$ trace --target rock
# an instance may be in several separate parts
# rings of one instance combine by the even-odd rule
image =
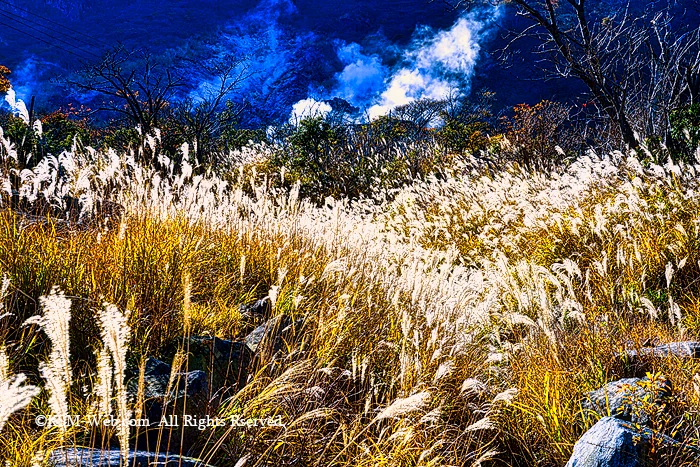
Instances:
[[[175,405],[175,413],[178,413],[178,408],[182,407],[184,401],[187,400],[187,407],[205,407],[208,399],[208,379],[206,373],[200,370],[177,374],[168,394],[168,386],[170,375],[169,365],[159,362],[169,368],[166,374],[160,364],[157,370],[160,374],[144,374],[144,383],[145,415],[151,422],[157,422],[166,412],[170,413]],[[128,392],[134,400],[138,392],[138,379],[134,378],[129,381]]]
[[[582,404],[584,409],[592,410],[601,415],[605,416],[610,415],[620,419],[644,424],[648,422],[648,419],[641,409],[635,411],[633,403],[639,401],[648,396],[655,398],[654,403],[660,404],[672,396],[672,387],[668,381],[657,381],[657,391],[646,389],[640,384],[650,380],[646,378],[626,378],[608,383],[603,388],[587,393]]]
[[[268,315],[270,311],[270,303],[269,298],[263,298],[252,303],[246,304],[240,304],[239,309],[240,314],[246,317],[263,317]]]
[[[292,321],[292,318],[286,315],[278,315],[256,328],[245,337],[245,343],[248,349],[254,353],[258,352],[262,345],[271,350],[273,354],[285,349],[298,330],[302,327],[303,320]]]
[[[700,342],[694,341],[686,341],[682,342],[676,342],[660,345],[653,347],[645,347],[639,350],[628,350],[622,355],[626,357],[630,360],[633,361],[641,357],[652,357],[659,358],[671,356],[679,358],[700,358]]]
[[[192,336],[186,342],[188,354],[187,370],[201,370],[212,376],[210,381],[212,396],[223,391],[242,389],[246,382],[249,366],[252,358],[252,354],[244,342],[238,342],[206,336]],[[177,348],[181,346],[181,341],[177,340],[166,353],[173,357]]]
[[[166,392],[169,380],[169,374],[153,375],[145,375],[144,380],[145,385],[144,392],[146,399],[166,399],[169,401],[184,398],[186,394],[187,398],[202,398],[206,397],[208,386],[208,380],[206,372],[199,370],[189,372],[176,374],[169,396]]]
[[[190,407],[205,406],[208,399],[208,376],[203,370],[197,370],[176,374],[169,392],[168,388],[171,372],[171,366],[150,356],[146,362],[144,374],[144,388],[145,416],[152,422],[157,422],[165,412],[166,405],[169,413],[173,406],[179,407],[186,398]],[[130,398],[135,400],[138,393],[138,374],[128,382],[128,391]]]
[[[263,339],[268,328],[268,322],[256,328],[245,337],[245,342],[247,347],[251,352],[255,352],[259,344]]]
[[[645,433],[641,433],[633,429],[629,423],[613,417],[603,417],[576,442],[572,455],[565,467],[645,467],[649,445],[649,437]]]
[[[199,435],[196,428],[183,426],[179,424],[164,427],[160,425],[163,417],[174,414],[181,417],[185,415],[200,416],[208,413],[209,397],[209,380],[205,371],[199,370],[176,374],[169,392],[168,387],[170,376],[170,366],[153,358],[156,363],[145,371],[154,370],[157,374],[144,374],[144,412],[138,417],[148,419],[150,425],[140,430],[135,446],[142,448],[157,445],[159,436],[164,436],[167,440],[164,445],[177,452],[186,452],[194,443]],[[138,378],[133,378],[129,381],[128,388],[130,399],[135,400],[138,392]]]
[[[273,318],[256,328],[246,336],[244,340],[248,349],[252,352],[256,352],[263,339],[275,339],[275,337],[279,336],[282,330],[291,324],[291,317],[284,315],[280,315]]]
[[[123,465],[138,467],[147,467],[155,464],[161,467],[210,467],[202,461],[194,458],[185,457],[173,454],[159,454],[147,451],[130,451],[128,455],[128,462],[121,463],[122,457],[118,448],[108,449],[72,448],[66,449],[62,448],[53,451],[49,456],[49,463],[55,467],[119,467]]]
[[[171,370],[171,366],[159,360],[152,357],[149,357],[146,362],[145,369],[145,375],[153,376],[157,376],[170,375]]]
[[[171,414],[201,416],[211,414],[212,408],[217,408],[222,400],[233,395],[245,385],[250,364],[253,356],[244,342],[236,342],[209,336],[193,336],[185,339],[184,346],[181,338],[173,341],[163,352],[165,360],[170,362],[179,349],[187,352],[186,360],[181,368],[187,371],[173,394],[164,395],[170,374],[152,375],[145,375],[146,392],[146,415],[149,420],[160,420],[162,416]],[[197,443],[199,438],[211,435],[206,431],[198,431],[197,427],[180,425],[168,430],[169,448],[176,452],[185,452]],[[138,442],[139,447],[152,446],[159,430],[147,430]],[[156,361],[150,361],[149,370],[165,374],[165,368]],[[188,383],[185,393],[184,382]]]

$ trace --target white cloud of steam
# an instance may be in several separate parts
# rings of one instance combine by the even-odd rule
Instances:
[[[300,50],[314,38],[313,33],[297,35],[280,24],[280,18],[295,15],[298,11],[292,0],[262,0],[257,6],[241,18],[226,25],[218,36],[212,51],[214,55],[224,56],[231,51],[248,58],[244,64],[248,78],[239,84],[238,91],[266,96],[276,89],[276,83],[288,72]],[[213,78],[199,83],[191,92],[189,97],[197,100],[206,98],[221,82]]]
[[[324,117],[333,110],[330,105],[324,102],[320,102],[312,98],[307,98],[296,103],[293,107],[290,119],[290,124],[295,125],[302,120],[309,118],[320,117],[318,116]]]
[[[356,106],[366,106],[367,102],[373,100],[384,88],[386,78],[389,72],[388,68],[382,62],[381,58],[375,55],[367,55],[363,53],[360,45],[356,43],[347,44],[343,43],[337,49],[337,56],[345,66],[342,72],[335,75],[337,86],[332,93],[332,97],[339,97]],[[307,98],[294,104],[289,120],[292,125],[305,118],[328,114],[332,109],[330,105],[311,98]]]
[[[401,106],[422,98],[437,99],[445,98],[451,91],[457,89],[458,85],[453,81],[444,78],[440,76],[434,76],[428,69],[428,72],[420,70],[403,68],[396,72],[392,77],[388,87],[380,96],[380,102],[371,107],[368,111],[370,119],[386,114],[397,106]]]
[[[344,70],[335,76],[339,86],[334,90],[334,95],[342,98],[354,105],[362,105],[375,96],[384,88],[384,83],[389,70],[377,55],[366,55],[362,53],[360,44],[352,43],[340,47],[337,53],[339,58],[345,65]]]
[[[404,54],[404,64],[391,75],[384,90],[368,111],[370,119],[386,114],[396,107],[424,98],[441,99],[455,92],[467,92],[470,79],[477,61],[480,49],[479,41],[486,26],[496,19],[500,10],[495,8],[487,13],[485,20],[479,20],[476,15],[470,15],[459,19],[449,30],[441,31],[422,41],[415,41]]]
[[[500,16],[500,8],[494,7],[476,11],[458,19],[449,30],[435,32],[427,26],[418,30],[412,42],[401,55],[401,62],[391,71],[378,55],[364,53],[358,43],[342,44],[337,48],[337,56],[346,67],[335,76],[336,87],[323,97],[339,97],[366,111],[371,119],[388,113],[395,108],[423,98],[442,99],[448,96],[468,92],[471,78],[480,53],[480,41],[484,38],[487,27]],[[294,109],[302,108],[310,99],[295,104]]]

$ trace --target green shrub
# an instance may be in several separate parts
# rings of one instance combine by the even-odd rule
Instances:
[[[50,154],[57,155],[64,151],[70,150],[75,142],[78,141],[87,144],[91,144],[91,135],[86,119],[76,121],[70,118],[66,113],[61,111],[54,111],[41,119],[43,130],[40,145],[42,154]]]
[[[495,134],[495,127],[492,106],[495,93],[487,91],[482,91],[477,94],[476,99],[470,98],[459,99],[454,105],[448,105],[441,115],[444,123],[437,133],[437,141],[449,151],[460,153],[474,153],[487,150],[490,143],[490,135]]]
[[[336,198],[345,197],[353,199],[375,195],[380,192],[390,196],[391,191],[413,181],[417,177],[421,177],[433,173],[446,166],[450,156],[435,143],[434,131],[417,127],[410,122],[390,117],[382,117],[367,124],[344,124],[320,117],[301,120],[297,127],[285,127],[274,136],[276,147],[267,163],[258,165],[257,169],[269,174],[271,179],[278,179],[283,167],[286,174],[285,180],[289,183],[300,182],[300,195],[321,204],[329,196]]]
[[[672,144],[675,157],[685,161],[692,161],[696,150],[700,145],[700,104],[693,104],[672,111],[670,117]]]

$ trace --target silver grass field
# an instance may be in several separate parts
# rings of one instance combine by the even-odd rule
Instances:
[[[61,447],[117,447],[126,455],[139,428],[127,426],[36,426],[36,416],[95,416],[126,421],[143,413],[144,360],[169,342],[180,342],[168,386],[174,386],[187,365],[185,336],[206,335],[235,340],[244,326],[238,304],[268,297],[273,316],[287,314],[304,324],[281,358],[263,353],[255,362],[245,385],[232,395],[211,400],[202,416],[281,417],[283,425],[240,430],[229,427],[201,431],[186,454],[213,465],[413,466],[564,465],[580,435],[600,418],[580,405],[582,395],[617,377],[622,371],[617,354],[652,341],[659,343],[700,338],[700,164],[649,163],[645,153],[589,154],[558,170],[531,170],[513,163],[489,166],[476,157],[460,157],[435,176],[361,200],[328,199],[320,206],[300,198],[298,185],[285,184],[283,173],[259,173],[255,167],[271,149],[256,146],[230,156],[239,163],[226,178],[210,172],[196,176],[184,145],[182,165],[160,156],[161,172],[139,163],[140,151],[158,152],[159,132],[147,137],[145,148],[125,154],[80,147],[40,161],[33,170],[12,171],[15,148],[0,132],[0,180],[6,201],[12,196],[10,178],[20,179],[19,195],[30,201],[42,197],[57,204],[68,193],[90,206],[102,198],[121,204],[126,212],[115,225],[82,227],[51,219],[28,219],[8,209],[0,210],[0,457],[7,466],[50,466],[50,453]],[[656,434],[682,438],[695,447],[700,437],[700,363],[670,357],[653,360],[651,372],[671,380],[677,393],[670,412],[652,423]],[[136,365],[137,395],[127,394],[127,365]],[[651,452],[658,457],[677,455],[674,466],[692,462],[676,453]],[[158,438],[164,448],[173,434],[164,429]]]

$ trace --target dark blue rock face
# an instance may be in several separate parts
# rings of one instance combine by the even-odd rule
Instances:
[[[145,375],[152,376],[169,376],[171,371],[171,366],[153,357],[149,357],[146,362],[145,371]]]
[[[647,435],[637,431],[627,422],[611,417],[605,417],[600,420],[589,430],[583,436],[575,445],[573,453],[565,467],[647,467],[649,441]]]

